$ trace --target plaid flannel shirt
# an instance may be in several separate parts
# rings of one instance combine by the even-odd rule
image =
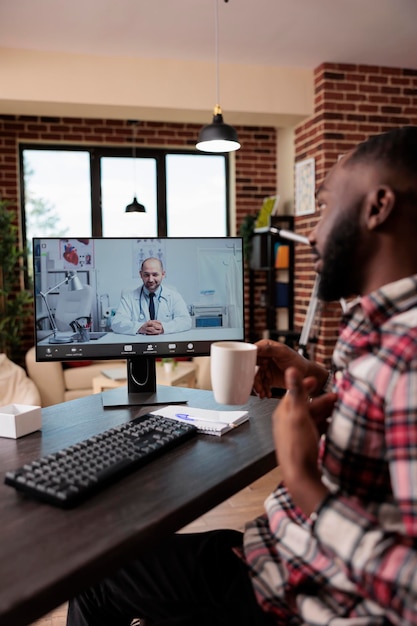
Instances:
[[[321,626],[330,625],[417,625],[417,275],[388,285],[360,299],[344,319],[334,354],[335,384],[338,398],[326,436],[322,441],[319,457],[323,479],[330,492],[318,511],[314,522],[297,509],[284,485],[280,485],[265,501],[266,514],[247,525],[244,537],[244,556],[249,568],[259,605],[275,616],[277,624]]]

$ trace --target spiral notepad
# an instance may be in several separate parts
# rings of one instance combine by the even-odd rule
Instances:
[[[195,408],[183,405],[169,405],[152,412],[153,414],[177,420],[177,421],[191,423],[196,426],[199,433],[220,436],[242,424],[249,419],[248,411],[221,411]]]

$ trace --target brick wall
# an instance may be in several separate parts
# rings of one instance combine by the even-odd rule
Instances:
[[[395,127],[417,124],[417,70],[356,65],[323,63],[314,71],[315,99],[314,116],[296,128],[296,162],[314,156],[316,171],[316,185],[320,184],[325,174],[337,160],[338,156],[344,153],[369,136],[383,132]],[[308,248],[296,246],[295,291],[296,312],[295,323],[298,328],[302,327],[314,280]],[[319,342],[315,353],[318,360],[328,365],[337,335],[341,309],[339,305],[334,304],[323,307]],[[296,218],[295,231],[306,235],[317,223],[317,216],[311,215]]]
[[[19,142],[60,143],[80,145],[130,146],[132,141],[132,128],[127,120],[113,120],[0,115],[0,198],[9,200],[11,209],[16,212],[16,224],[20,220],[19,197],[18,148]],[[236,219],[237,233],[244,215],[255,212],[260,208],[263,198],[276,193],[276,129],[268,127],[236,127],[243,147],[236,154]],[[136,132],[137,144],[142,146],[182,148],[193,147],[201,125],[157,122],[142,122]],[[21,353],[13,356],[17,362],[22,362],[22,355],[33,342],[31,321],[24,335],[23,345]],[[263,312],[261,308],[257,317],[257,328],[259,334],[265,326]],[[246,307],[248,304],[248,294],[246,288]],[[202,216],[209,221],[211,216]]]

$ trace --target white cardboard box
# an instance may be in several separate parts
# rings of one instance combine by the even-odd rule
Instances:
[[[41,429],[42,422],[41,413],[41,407],[39,406],[16,404],[12,404],[6,406],[0,407],[0,437],[14,438],[18,438]]]

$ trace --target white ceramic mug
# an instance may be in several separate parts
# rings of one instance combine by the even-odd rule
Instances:
[[[216,402],[221,404],[240,405],[245,404],[248,400],[253,386],[254,378],[256,373],[257,347],[253,344],[244,342],[232,341],[214,342],[211,346],[210,362],[211,382],[214,395]]]

